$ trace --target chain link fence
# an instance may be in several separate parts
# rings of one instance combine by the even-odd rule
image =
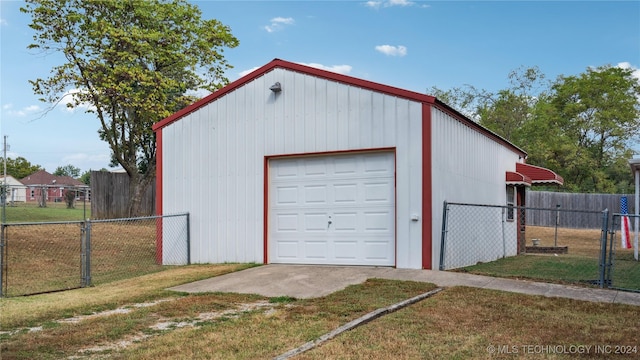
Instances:
[[[142,275],[162,270],[167,265],[178,265],[189,264],[189,214],[170,215],[123,219],[36,223],[7,223],[1,225],[0,242],[0,295],[5,297],[27,295],[90,286]],[[163,249],[164,242],[172,246]]]
[[[557,208],[551,209],[449,203],[445,203],[443,222],[440,269],[462,271],[488,275],[587,285],[601,285],[604,281],[604,264],[607,234],[608,212],[580,211]],[[541,223],[547,226],[536,225]]]
[[[638,250],[638,241],[637,232],[640,225],[640,216],[615,213],[612,218],[609,235],[608,249],[606,261],[606,283],[608,287],[627,291],[640,292],[640,266]],[[626,248],[622,244],[627,242],[630,247]],[[626,217],[626,227],[622,224]]]

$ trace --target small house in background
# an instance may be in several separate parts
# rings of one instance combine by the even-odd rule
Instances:
[[[89,190],[89,186],[76,179],[66,176],[59,176],[53,175],[44,170],[40,170],[20,180],[26,187],[26,202],[32,202],[43,201],[50,202],[64,202],[64,196],[67,191],[75,191],[76,197],[81,199],[84,195]]]
[[[154,125],[157,142],[157,214],[190,212],[191,261],[197,263],[241,262],[385,266],[420,269],[439,269],[443,201],[481,204],[524,205],[525,188],[539,181],[563,181],[550,170],[527,165],[524,151],[464,116],[435,97],[277,59]],[[164,233],[158,244],[158,254],[174,247],[169,233]],[[509,254],[517,254],[518,240],[514,229],[509,248]],[[516,215],[506,225],[516,229],[519,222]]]
[[[15,202],[26,202],[27,187],[19,181],[13,177],[7,174],[6,180],[4,176],[0,176],[0,185],[6,186],[7,190],[6,195],[6,202],[10,203]]]

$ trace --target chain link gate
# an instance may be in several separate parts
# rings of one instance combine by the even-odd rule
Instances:
[[[587,211],[553,208],[540,208],[509,206],[453,203],[444,202],[444,206],[440,252],[440,270],[454,270],[502,277],[525,278],[533,280],[576,284],[586,286],[606,286],[608,265],[607,234],[609,227],[609,212]]]
[[[189,264],[189,214],[178,214],[137,218],[59,222],[19,223],[5,223],[0,225],[0,297],[10,297],[74,289],[142,275],[161,270],[165,264],[178,265]],[[173,247],[162,256],[158,256],[160,242],[169,240]]]
[[[605,272],[605,283],[608,288],[634,292],[640,292],[640,264],[638,250],[638,228],[640,224],[640,216],[627,214],[613,213],[609,229],[609,239],[604,252],[606,256],[604,264]],[[631,247],[629,249],[622,246],[626,239]],[[623,226],[623,221],[626,217],[627,227]]]

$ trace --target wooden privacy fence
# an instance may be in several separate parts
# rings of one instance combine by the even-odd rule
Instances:
[[[103,171],[92,171],[90,183],[91,185],[91,213],[93,219],[106,219],[125,218],[129,216],[127,210],[129,199],[129,176],[125,173],[114,173]],[[140,216],[154,215],[155,209],[155,179],[148,187],[143,197]]]
[[[526,207],[531,208],[556,209],[560,204],[559,226],[563,227],[576,228],[601,228],[601,219],[597,216],[587,215],[583,212],[600,212],[606,209],[611,213],[620,213],[620,199],[625,195],[628,200],[628,212],[632,215],[635,211],[633,194],[604,194],[582,193],[570,193],[539,191],[527,191],[526,196]],[[526,221],[528,225],[548,226],[555,226],[558,215],[552,211],[531,211],[527,209],[526,216]]]

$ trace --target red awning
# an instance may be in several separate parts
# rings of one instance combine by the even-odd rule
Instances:
[[[523,186],[531,186],[532,184],[532,179],[527,176],[523,174],[517,172],[513,172],[507,171],[506,174],[506,182],[508,185]]]
[[[533,184],[552,184],[563,185],[564,179],[554,172],[550,170],[545,168],[527,164],[523,163],[516,163],[516,172],[524,175],[530,178]]]

